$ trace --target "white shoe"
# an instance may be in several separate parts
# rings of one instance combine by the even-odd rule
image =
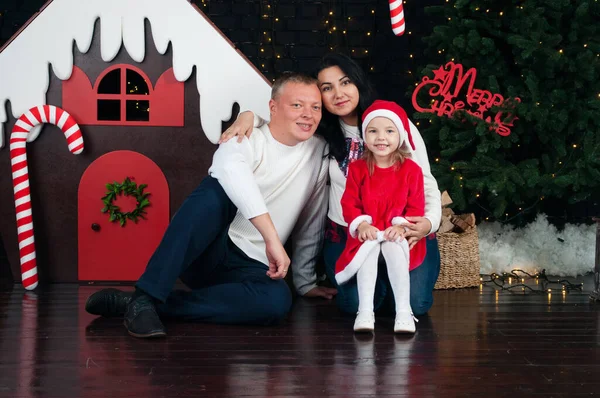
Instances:
[[[355,320],[354,327],[355,332],[374,332],[374,325],[375,321],[374,312],[365,311],[363,312],[358,312]]]
[[[419,322],[413,315],[412,313],[408,312],[400,312],[396,314],[394,329],[394,333],[416,333],[416,326],[415,321]]]

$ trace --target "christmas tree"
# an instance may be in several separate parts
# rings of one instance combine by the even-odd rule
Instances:
[[[555,0],[500,1],[496,0],[447,1],[444,5],[428,7],[425,12],[441,21],[424,40],[426,47],[424,57],[428,62],[420,74],[431,80],[420,88],[417,81],[411,91],[419,87],[413,101],[417,110],[428,109],[415,115],[428,149],[433,171],[442,190],[448,190],[457,207],[476,212],[481,219],[520,223],[530,220],[541,211],[559,214],[562,208],[597,200],[600,188],[600,4],[597,0],[581,1]],[[448,74],[455,75],[446,97],[440,96],[442,81],[449,82]],[[464,80],[461,89],[460,68],[451,63],[462,64]],[[476,69],[476,80],[466,73],[471,67]],[[461,90],[453,98],[454,90]]]

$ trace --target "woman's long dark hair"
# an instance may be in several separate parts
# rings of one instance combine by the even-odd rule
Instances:
[[[366,74],[363,70],[356,62],[346,55],[337,53],[327,53],[320,61],[314,73],[314,77],[318,77],[318,73],[327,68],[335,66],[339,67],[348,77],[353,84],[357,87],[359,95],[359,99],[356,111],[357,111],[359,133],[361,129],[362,112],[375,100],[375,91],[370,83]],[[328,143],[330,150],[329,154],[337,160],[342,161],[347,155],[347,150],[344,135],[339,122],[339,117],[331,113],[323,106],[322,117],[321,122],[317,131]]]

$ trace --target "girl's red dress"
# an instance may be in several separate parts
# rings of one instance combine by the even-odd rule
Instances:
[[[358,239],[351,236],[350,231],[350,225],[357,217],[367,215],[372,217],[372,225],[381,231],[391,226],[393,217],[423,216],[425,211],[425,203],[423,174],[421,168],[412,160],[408,158],[401,163],[388,168],[380,168],[375,166],[373,175],[370,177],[366,161],[362,159],[357,160],[350,164],[348,174],[345,191],[341,201],[344,219],[349,224],[346,246],[336,264],[336,274],[342,271],[351,263],[362,244]],[[410,270],[416,268],[423,262],[426,252],[426,244],[425,239],[421,239],[410,252]]]

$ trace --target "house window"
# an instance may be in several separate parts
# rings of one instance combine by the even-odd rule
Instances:
[[[120,122],[123,124],[128,124],[128,122],[148,122],[150,119],[150,104],[152,96],[152,89],[151,84],[148,78],[141,70],[130,65],[116,65],[104,72],[100,77],[97,86],[97,121]]]

